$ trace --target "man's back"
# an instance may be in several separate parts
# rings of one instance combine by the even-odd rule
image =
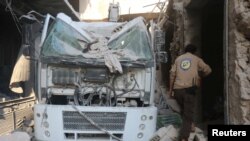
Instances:
[[[187,141],[189,136],[192,129],[192,125],[195,126],[194,119],[195,103],[196,87],[193,86],[199,86],[201,76],[205,76],[211,73],[211,68],[200,58],[194,55],[192,54],[194,54],[196,50],[196,46],[190,44],[186,46],[185,51],[186,53],[180,56],[176,59],[174,64],[170,72],[171,73],[170,78],[170,83],[169,96],[175,98],[181,109],[181,113],[183,121],[182,126],[180,130],[180,139],[183,141]],[[172,92],[172,91],[174,91],[174,96]]]
[[[179,89],[186,88],[194,86],[199,86],[200,84],[200,79],[199,72],[202,72],[205,76],[211,73],[211,69],[207,64],[206,65],[202,59],[196,56],[191,53],[188,52],[180,56],[175,60],[175,64],[173,66],[171,70],[171,75],[173,75],[175,76],[174,89]]]

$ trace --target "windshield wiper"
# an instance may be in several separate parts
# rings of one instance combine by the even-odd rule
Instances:
[[[142,67],[146,66],[146,63],[145,62],[131,61],[121,61],[121,64],[125,66],[138,66]]]
[[[149,60],[144,58],[143,58],[139,58],[135,60],[138,61],[143,61],[144,62]]]

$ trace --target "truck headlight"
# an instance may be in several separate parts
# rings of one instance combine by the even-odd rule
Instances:
[[[148,118],[147,117],[146,115],[142,115],[141,118],[142,121],[144,121]]]
[[[50,137],[50,133],[47,129],[44,133],[46,137]]]
[[[138,133],[137,136],[138,138],[142,138],[143,137],[143,133]]]

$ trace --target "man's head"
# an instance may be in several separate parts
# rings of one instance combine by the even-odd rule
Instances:
[[[195,53],[197,49],[195,45],[191,44],[188,44],[185,48],[185,53],[189,52],[193,54]]]

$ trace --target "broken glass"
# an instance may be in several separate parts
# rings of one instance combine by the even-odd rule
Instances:
[[[73,57],[82,58],[83,62],[85,58],[97,58],[104,59],[104,55],[110,54],[114,55],[121,61],[126,61],[130,60],[135,61],[141,61],[139,60],[147,61],[152,59],[152,53],[150,45],[149,39],[146,28],[142,20],[136,20],[123,25],[119,24],[110,23],[109,29],[107,26],[102,26],[102,23],[95,23],[93,26],[91,23],[87,23],[83,24],[75,22],[84,32],[88,34],[95,39],[95,42],[90,42],[75,28],[73,26],[66,23],[62,19],[57,19],[50,31],[42,47],[42,55],[45,57],[62,57],[66,58],[69,57]],[[120,31],[116,31],[118,26]],[[100,32],[103,30],[108,32]]]

